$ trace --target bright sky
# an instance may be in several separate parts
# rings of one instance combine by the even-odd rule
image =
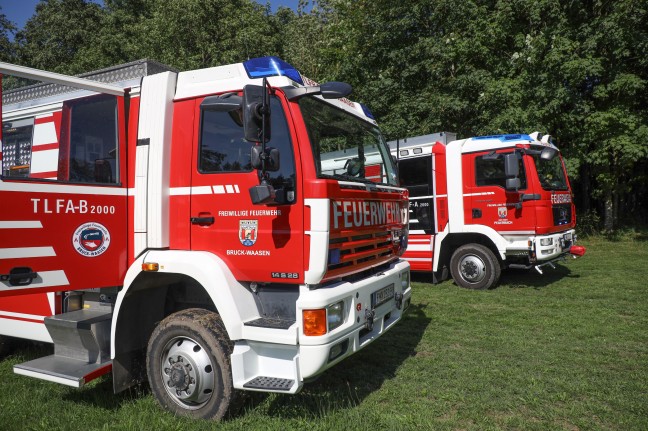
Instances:
[[[27,20],[34,14],[36,4],[41,0],[0,0],[1,13],[2,13],[19,28],[22,28]],[[273,12],[280,6],[286,6],[296,10],[298,2],[298,0],[271,0],[270,2]],[[266,0],[257,0],[258,3],[265,4]],[[99,3],[101,3],[101,0],[93,0]]]

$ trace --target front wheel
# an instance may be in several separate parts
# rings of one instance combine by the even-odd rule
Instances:
[[[494,286],[498,282],[501,272],[501,268],[498,260],[490,249],[480,244],[467,244],[460,247],[453,253],[450,264],[450,268],[453,279],[460,287],[471,289],[488,289]]]
[[[149,341],[147,353],[147,373],[152,392],[161,406],[175,414],[195,418],[221,420],[227,413],[234,413],[239,394],[233,387],[230,362],[230,356],[233,348],[218,314],[202,309],[188,309],[173,314],[164,319],[153,332]]]

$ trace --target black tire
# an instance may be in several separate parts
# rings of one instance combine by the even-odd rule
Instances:
[[[233,388],[230,360],[233,346],[218,314],[202,309],[189,309],[172,314],[159,323],[150,338],[147,351],[147,370],[150,387],[156,399],[163,408],[175,414],[194,418],[219,420],[228,415],[235,414],[240,406],[241,394]]]
[[[501,270],[500,264],[497,258],[489,248],[479,244],[467,244],[460,247],[453,253],[450,264],[450,270],[453,278],[456,284],[463,288],[479,290],[489,289],[495,286],[500,278]]]

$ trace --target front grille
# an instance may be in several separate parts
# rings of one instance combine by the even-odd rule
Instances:
[[[552,206],[553,220],[554,226],[558,226],[567,225],[571,223],[572,217],[571,204],[558,204]]]
[[[360,272],[370,267],[373,267],[389,261],[394,255],[392,245],[391,232],[383,230],[382,231],[366,232],[355,234],[338,235],[330,238],[329,245],[329,251],[336,250],[335,253],[329,253],[336,256],[339,252],[339,258],[334,262],[329,261],[327,272],[323,280],[330,280],[334,278],[339,278]]]

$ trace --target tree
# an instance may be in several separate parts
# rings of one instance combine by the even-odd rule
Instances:
[[[11,40],[10,35],[15,34],[16,28],[13,22],[7,19],[6,15],[2,13],[2,8],[0,5],[0,61],[9,62],[13,62],[15,54],[15,50],[14,45]]]
[[[101,26],[105,11],[98,4],[85,0],[42,0],[37,4],[35,13],[26,23],[24,29],[15,34],[18,47],[18,62],[32,67],[70,74],[75,74],[90,70],[96,65],[88,61],[85,55],[78,55],[90,49],[97,43],[98,30]]]

